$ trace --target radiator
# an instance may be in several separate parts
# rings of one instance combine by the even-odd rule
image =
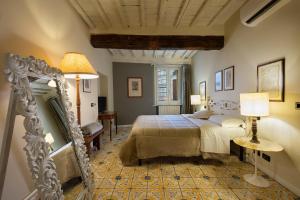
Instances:
[[[158,106],[158,114],[161,115],[175,115],[180,114],[180,107],[182,106],[178,105],[161,105],[163,106]]]

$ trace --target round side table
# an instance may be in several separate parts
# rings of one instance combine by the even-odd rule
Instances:
[[[268,181],[262,177],[257,175],[257,151],[274,152],[279,152],[283,150],[283,147],[275,143],[268,140],[263,139],[259,138],[259,144],[250,142],[251,138],[252,137],[238,137],[233,139],[234,142],[239,145],[246,148],[251,149],[255,151],[255,169],[254,174],[248,174],[244,175],[244,179],[248,182],[256,186],[261,187],[269,187],[270,185],[269,181]]]

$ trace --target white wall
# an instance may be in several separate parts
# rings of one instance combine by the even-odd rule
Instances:
[[[46,60],[49,65],[58,66],[63,56],[64,52],[73,51],[84,53],[96,70],[107,76],[109,81],[108,86],[108,108],[113,109],[113,99],[112,64],[111,57],[106,50],[95,49],[90,45],[89,38],[89,34],[85,25],[80,18],[66,1],[56,0],[0,0],[0,85],[0,140],[2,143],[2,138],[8,105],[10,91],[10,87],[3,75],[3,62],[4,54],[10,52],[26,56],[32,55],[38,58]],[[23,117],[17,117],[16,123],[5,182],[4,191],[2,198],[12,200],[17,199],[21,199],[33,189],[30,174],[27,168],[26,157],[23,148],[26,145],[22,137],[25,133],[22,121]],[[93,80],[92,85],[92,93],[81,93],[82,107],[82,125],[95,121],[97,117],[97,106],[91,108],[89,103],[97,103],[97,80]],[[70,81],[70,92],[73,103],[75,106],[74,81]]]
[[[265,169],[268,173],[300,196],[300,151],[299,147],[300,141],[300,111],[295,109],[295,102],[300,100],[300,81],[299,77],[300,71],[300,14],[299,10],[300,6],[300,1],[294,0],[257,26],[253,28],[246,27],[241,24],[239,18],[239,13],[237,13],[226,23],[225,30],[225,47],[219,51],[209,51],[197,53],[193,58],[193,89],[194,93],[199,93],[199,82],[204,80],[208,81],[208,95],[216,100],[227,99],[239,101],[239,93],[244,92],[256,92],[256,87],[257,65],[269,61],[279,58],[285,57],[286,61],[286,86],[285,102],[271,102],[271,116],[267,118],[263,118],[259,123],[259,136],[272,140],[283,146],[286,151],[279,153],[268,153],[272,156],[270,164],[260,158],[259,163],[261,169]],[[214,92],[214,76],[216,71],[233,65],[235,66],[235,91]]]

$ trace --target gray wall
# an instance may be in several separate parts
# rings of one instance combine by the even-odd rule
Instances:
[[[114,110],[118,112],[118,124],[123,125],[132,124],[138,115],[153,115],[157,113],[154,106],[154,68],[150,64],[132,63],[121,63],[113,62],[113,77],[114,99]],[[143,98],[128,98],[127,93],[127,77],[143,77]]]

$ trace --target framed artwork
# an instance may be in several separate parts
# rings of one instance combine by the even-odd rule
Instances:
[[[223,71],[221,70],[222,71],[217,71],[215,74],[215,91],[222,91],[223,89]]]
[[[201,101],[205,101],[206,99],[206,81],[203,81],[199,83],[199,92],[201,100]]]
[[[258,65],[257,68],[257,91],[260,92],[268,92],[269,94],[270,101],[275,101],[282,102],[284,101],[285,79],[285,58]]]
[[[232,67],[229,67],[225,69],[224,70],[224,90],[234,90],[234,66],[230,66]]]
[[[128,97],[132,97],[133,98],[138,97],[142,97],[143,95],[142,86],[143,88],[142,83],[142,77],[128,77],[127,79],[127,83]]]
[[[90,93],[91,93],[91,80],[89,79],[83,79],[83,92]]]

